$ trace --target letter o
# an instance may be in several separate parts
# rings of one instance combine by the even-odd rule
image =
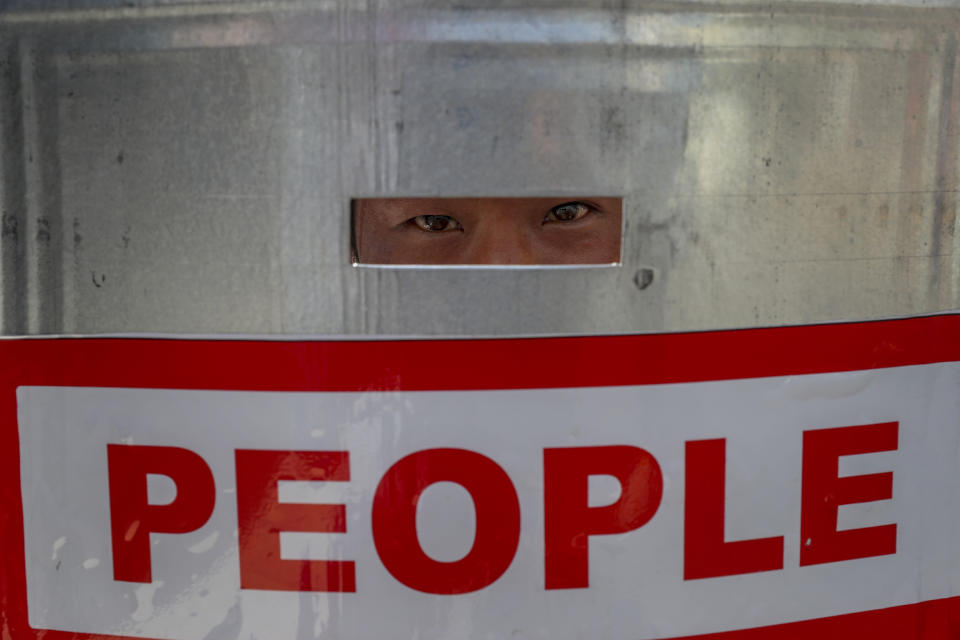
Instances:
[[[373,538],[379,556],[384,566],[398,581],[415,590],[436,594],[457,594],[473,592],[492,584],[508,569],[517,550],[520,531],[520,507],[514,486],[505,471],[490,458],[469,450],[449,448],[438,448],[413,453],[396,462],[382,477],[374,497],[372,515]],[[473,546],[466,556],[454,562],[441,562],[429,557],[420,546],[416,528],[416,515],[419,498],[428,486],[441,481],[458,483],[472,495],[476,514],[476,529]]]

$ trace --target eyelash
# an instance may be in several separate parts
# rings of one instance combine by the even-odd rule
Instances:
[[[541,224],[551,224],[556,223],[563,224],[577,221],[596,211],[595,207],[587,203],[578,201],[573,201],[557,205],[550,209],[545,216]],[[462,224],[454,217],[441,214],[417,215],[406,222],[426,233],[441,233],[464,230]],[[561,219],[557,217],[558,211],[568,207],[577,207],[578,209],[573,218],[567,219]],[[432,228],[437,224],[440,228]]]

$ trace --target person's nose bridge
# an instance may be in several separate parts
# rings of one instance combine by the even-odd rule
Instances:
[[[529,265],[538,263],[532,235],[522,224],[522,219],[512,217],[490,221],[477,227],[471,234],[464,262],[475,264],[506,264]]]

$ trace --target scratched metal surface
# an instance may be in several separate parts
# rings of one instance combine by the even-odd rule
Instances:
[[[795,2],[474,2],[465,0],[182,3],[91,0],[43,3],[9,0],[0,4],[0,162],[2,333],[114,332],[467,334],[594,333],[774,325],[906,315],[960,307],[957,206],[960,85],[956,53],[960,12],[956,0],[808,4]],[[366,269],[349,265],[348,201],[355,196],[436,195],[549,195],[622,194],[626,218],[622,267],[600,269],[458,271]]]

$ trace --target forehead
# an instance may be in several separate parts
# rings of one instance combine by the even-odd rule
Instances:
[[[363,198],[355,200],[355,210],[360,214],[369,212],[380,213],[416,211],[425,213],[433,211],[442,212],[521,211],[537,211],[549,209],[562,203],[575,201],[579,198],[560,196],[558,197],[455,197],[451,198],[431,197],[389,198]],[[620,208],[620,199],[612,197],[591,197],[587,199],[612,210]]]

